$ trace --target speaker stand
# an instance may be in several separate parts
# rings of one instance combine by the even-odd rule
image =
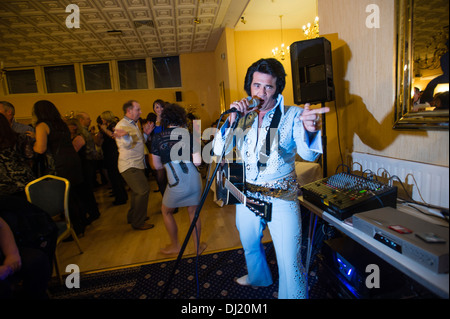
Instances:
[[[326,124],[326,113],[322,113],[322,130],[321,128],[322,136],[322,145],[323,149],[322,158],[322,162],[323,178],[327,177],[327,143]],[[321,101],[321,108],[325,107],[325,103]]]

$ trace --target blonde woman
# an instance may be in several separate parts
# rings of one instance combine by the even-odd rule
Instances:
[[[81,130],[81,125],[77,118],[70,118],[65,120],[71,134],[72,143],[76,151],[78,152],[85,146],[86,142],[82,135]]]

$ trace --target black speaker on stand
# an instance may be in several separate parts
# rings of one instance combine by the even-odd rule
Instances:
[[[326,38],[320,37],[318,38],[294,42],[290,47],[291,64],[293,83],[294,103],[298,105],[307,103],[314,104],[321,103],[322,107],[328,102],[335,100],[335,94],[333,78],[331,43]],[[323,177],[327,177],[327,148],[326,125],[326,119],[325,114],[322,114],[322,142],[323,148],[322,161]]]

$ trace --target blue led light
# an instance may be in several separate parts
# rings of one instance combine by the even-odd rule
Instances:
[[[337,253],[336,254],[336,259],[338,263],[339,266],[339,270],[344,277],[349,280],[351,279],[352,274],[354,267],[341,256]]]

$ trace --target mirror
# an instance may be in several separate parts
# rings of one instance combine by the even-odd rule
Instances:
[[[440,0],[426,1],[420,0],[400,0],[396,2],[397,34],[397,54],[396,87],[395,118],[394,129],[449,130],[449,64],[448,40],[449,36],[449,5],[447,0]]]

